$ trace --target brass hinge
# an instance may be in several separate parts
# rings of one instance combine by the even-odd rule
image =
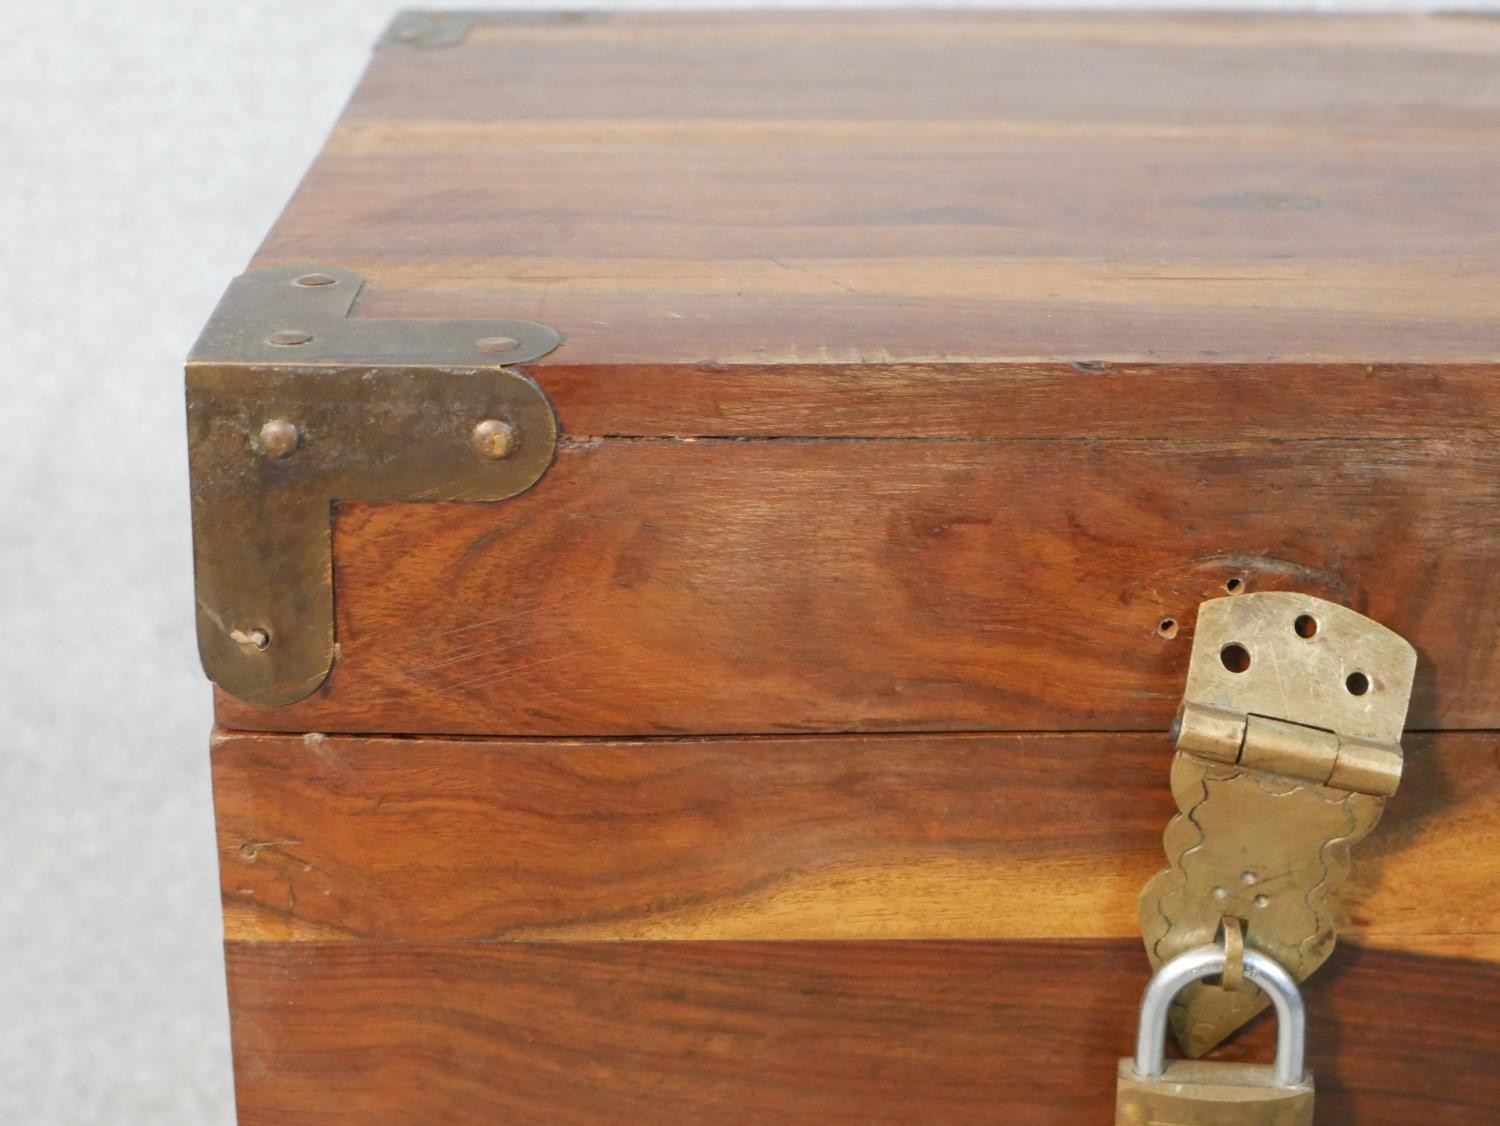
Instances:
[[[1398,635],[1345,607],[1293,594],[1271,592],[1208,601],[1201,607],[1186,689],[1175,730],[1176,748],[1205,758],[1356,792],[1389,796],[1397,789],[1403,764],[1400,742],[1415,665],[1415,650]]]
[[[554,458],[557,422],[545,394],[523,374],[506,366],[540,358],[561,343],[555,330],[529,321],[398,321],[349,317],[363,280],[349,271],[327,268],[253,270],[233,281],[188,358],[186,376],[199,650],[206,673],[223,689],[251,703],[270,706],[292,703],[317,689],[331,669],[335,654],[332,578],[332,509],[337,500],[494,501],[513,496],[537,482]]]
[[[1171,866],[1148,882],[1139,901],[1142,930],[1153,966],[1212,941],[1226,918],[1240,921],[1246,946],[1268,954],[1301,982],[1326,960],[1335,942],[1333,899],[1348,869],[1348,847],[1371,831],[1400,779],[1403,759],[1400,741],[1415,675],[1416,652],[1400,635],[1346,607],[1292,592],[1264,592],[1211,600],[1200,607],[1184,697],[1173,732],[1176,749],[1170,784],[1180,811],[1163,838]],[[1184,990],[1171,1010],[1173,1028],[1188,1055],[1201,1055],[1266,1006],[1264,994],[1201,983]]]

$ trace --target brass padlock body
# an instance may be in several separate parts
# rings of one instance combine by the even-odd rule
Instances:
[[[1310,1073],[1301,1084],[1288,1086],[1277,1084],[1272,1066],[1237,1064],[1198,1060],[1168,1060],[1161,1075],[1149,1078],[1138,1075],[1133,1058],[1122,1059],[1118,1067],[1116,1126],[1312,1126],[1314,1095]]]

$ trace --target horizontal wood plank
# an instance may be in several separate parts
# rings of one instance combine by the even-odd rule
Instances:
[[[1224,361],[1496,363],[1500,334],[1489,312],[1500,251],[1500,149],[1488,142],[1500,121],[1500,29],[1483,20],[1443,17],[1329,17],[887,12],[851,14],[635,14],[478,19],[459,46],[426,49],[398,41],[380,50],[327,148],[256,257],[256,265],[342,265],[369,276],[364,316],[536,316],[567,334],[564,346],[536,366],[584,368],[606,387],[622,365],[1141,360],[1167,365]]]
[[[405,740],[223,734],[214,745],[214,774],[227,931],[232,939],[464,941],[546,938],[589,939],[1125,938],[1139,935],[1135,901],[1144,882],[1165,864],[1161,833],[1175,810],[1166,785],[1172,750],[1164,735],[1108,734],[805,738],[616,743]],[[1340,934],[1366,945],[1500,960],[1500,735],[1410,736],[1406,777],[1376,833],[1355,848]]]
[[[367,943],[229,943],[229,971],[240,1126],[393,1126],[414,1123],[951,1123],[1072,1124],[1111,1121],[1116,1059],[1130,1051],[1145,959],[1129,942],[1070,943],[525,943],[462,945]],[[1399,1126],[1490,1122],[1500,1099],[1500,1026],[1488,1017],[1500,1006],[1500,968],[1345,947],[1309,992],[1309,1061],[1317,1081],[1318,1122]],[[1263,1021],[1225,1050],[1228,1058],[1269,1058],[1270,1024]]]
[[[616,436],[677,438],[714,437],[1222,441],[1320,439],[1490,438],[1500,417],[1500,378],[1486,365],[1241,364],[1163,365],[1094,363],[981,365],[949,363],[879,365],[637,364],[620,367],[604,382],[593,368],[557,364],[534,373],[555,406],[570,441]],[[711,315],[748,322],[761,318],[761,306],[739,300],[717,307]]]
[[[1409,724],[1414,728],[1500,728],[1500,574],[1493,565],[1500,459],[1494,442],[1440,439],[1288,442],[765,441],[611,440],[565,443],[544,479],[523,495],[498,504],[343,504],[336,519],[334,585],[339,656],[328,682],[307,701],[273,710],[219,698],[220,722],[247,729],[561,736],[887,730],[1166,730],[1180,698],[1197,604],[1239,579],[1246,589],[1291,589],[1351,605],[1408,638],[1421,653]]]

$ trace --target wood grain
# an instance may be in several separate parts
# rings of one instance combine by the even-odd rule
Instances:
[[[393,943],[229,943],[228,951],[239,1112],[242,1126],[379,1126],[415,1123],[936,1123],[1072,1124],[1111,1121],[1116,1059],[1129,1051],[1145,959],[1128,941],[1064,943],[525,943],[437,945]],[[1320,1124],[1487,1124],[1500,1100],[1500,1026],[1487,1018],[1500,1004],[1500,968],[1341,947],[1310,996],[1309,1061],[1316,1079]],[[1233,1058],[1269,1058],[1269,1024],[1262,1022],[1232,1047]]]
[[[1096,734],[809,738],[644,742],[499,742],[223,735],[215,743],[213,759],[227,933],[234,939],[461,941],[542,938],[594,939],[1123,938],[1138,936],[1137,897],[1146,880],[1164,866],[1162,831],[1175,810],[1166,786],[1171,747],[1163,735]],[[1376,834],[1356,848],[1339,933],[1369,946],[1500,960],[1500,735],[1410,736],[1406,777]]]
[[[335,565],[340,660],[322,695],[294,708],[268,712],[221,699],[220,721],[245,728],[529,735],[609,735],[788,731],[1162,728],[1175,704],[1187,647],[1155,636],[1235,575],[1348,601],[1410,637],[1424,652],[1412,719],[1418,727],[1500,727],[1490,516],[1500,486],[1490,442],[1500,411],[1498,148],[1485,142],[1500,121],[1500,26],[1476,19],[975,14],[482,16],[457,48],[383,47],[320,158],[254,262],[346,265],[369,276],[360,316],[536,316],[565,332],[566,345],[533,368],[568,434],[560,462],[532,494],[495,509],[343,507]]]
[[[1180,697],[1197,605],[1240,577],[1249,589],[1294,589],[1350,605],[1407,637],[1421,653],[1409,724],[1416,728],[1500,728],[1500,574],[1493,566],[1500,458],[1494,443],[1436,439],[1284,442],[606,441],[567,444],[536,487],[503,504],[342,505],[335,530],[336,667],[321,691],[292,707],[259,710],[221,696],[220,721],[244,729],[566,736],[888,730],[1167,730]],[[1157,634],[1167,617],[1181,626],[1174,639]]]
[[[380,50],[328,146],[256,257],[256,264],[337,264],[369,275],[363,313],[374,316],[533,316],[565,332],[567,344],[535,367],[545,386],[552,366],[583,368],[606,387],[624,365],[809,364],[863,368],[901,361],[1134,360],[1168,365],[1230,362],[1495,363],[1500,349],[1493,309],[1500,254],[1500,205],[1491,189],[1500,172],[1500,27],[1476,18],[882,13],[832,15],[656,14],[481,18],[461,47],[426,50],[396,43]],[[576,374],[554,393],[566,419]]]
[[[893,363],[877,366],[730,364],[632,364],[613,369],[607,381],[593,367],[558,364],[533,372],[552,398],[571,441],[616,437],[748,437],[1224,441],[1314,439],[1470,438],[1487,441],[1500,417],[1500,382],[1486,365],[1250,364],[1153,365],[1082,362],[1062,364]],[[730,316],[756,315],[750,306]]]
[[[338,662],[320,693],[288,709],[217,700],[225,726],[313,735],[219,733],[214,764],[240,1123],[250,1126],[519,1122],[1107,1122],[1145,971],[1134,898],[1163,860],[1169,723],[1181,690],[1197,603],[1227,589],[1295,589],[1351,605],[1410,638],[1421,654],[1411,726],[1477,730],[1408,736],[1407,777],[1378,832],[1355,853],[1340,947],[1308,993],[1321,1123],[1483,1123],[1500,1103],[1500,813],[1500,578],[1493,565],[1500,478],[1500,283],[1500,21],[1447,18],[886,13],[479,16],[461,47],[383,46],[338,127],[252,264],[349,267],[369,279],[356,315],[404,318],[534,317],[562,331],[564,346],[528,369],[555,403],[565,434],[555,466],[528,494],[495,505],[339,503],[334,516]],[[1227,1051],[1268,1054],[1264,1021]]]

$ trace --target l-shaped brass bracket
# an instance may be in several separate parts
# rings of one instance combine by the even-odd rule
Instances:
[[[549,401],[531,379],[505,366],[538,359],[561,343],[556,331],[529,321],[398,321],[350,317],[363,280],[349,271],[326,268],[272,268],[249,272],[233,281],[187,360],[186,381],[199,650],[206,673],[226,691],[250,703],[275,707],[301,699],[321,685],[335,661],[331,510],[337,500],[496,501],[518,494],[539,480],[554,457],[558,426]]]

